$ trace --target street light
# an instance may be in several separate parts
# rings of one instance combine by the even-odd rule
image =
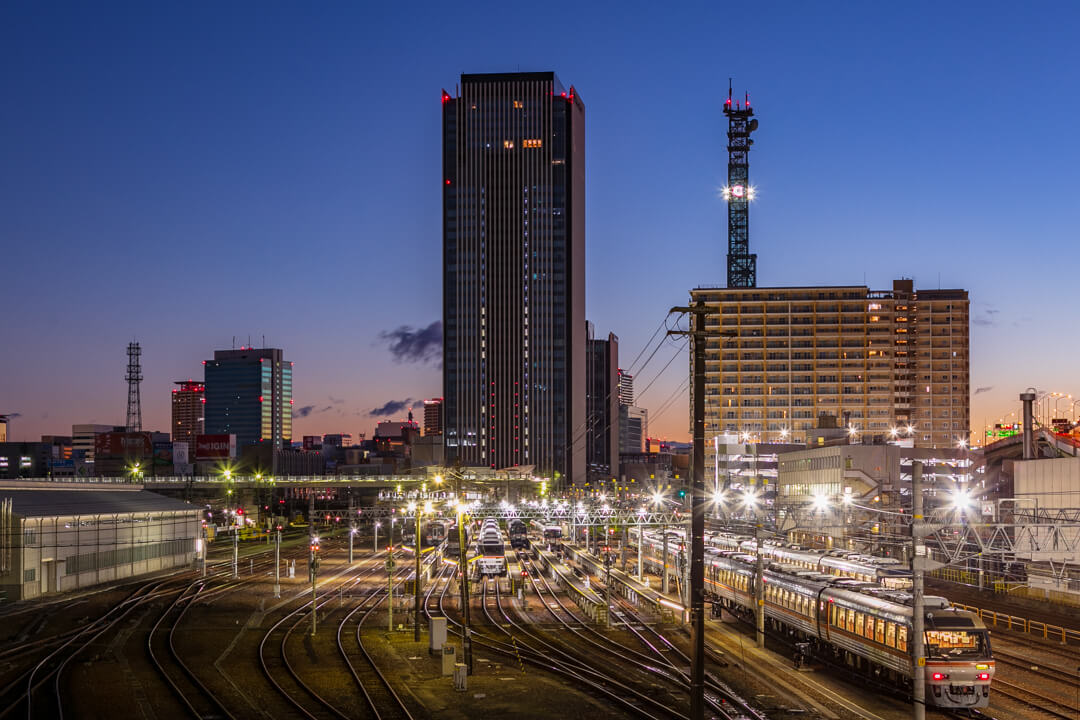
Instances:
[[[460,501],[456,504],[459,542],[459,570],[461,577],[462,610],[463,620],[463,652],[468,675],[473,672],[469,602],[468,570],[467,559],[468,548],[466,540],[464,524],[466,516],[467,505]]]

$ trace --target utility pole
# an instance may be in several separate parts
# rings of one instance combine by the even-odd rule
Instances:
[[[374,534],[373,551],[378,553],[378,531],[380,523],[376,521],[373,524]],[[391,543],[392,541],[392,535],[391,537]]]
[[[637,575],[639,580],[643,579],[643,548],[644,540],[643,531],[642,518],[639,514],[638,521],[637,566]]]
[[[388,574],[388,629],[391,633],[394,629],[393,620],[393,573],[395,565],[393,554],[393,545],[388,546],[388,553],[386,561],[386,567]]]
[[[755,510],[755,588],[754,592],[755,602],[754,612],[755,616],[756,640],[757,647],[764,648],[765,642],[764,621],[765,617],[764,606],[764,589],[762,541],[763,530],[761,521]]]
[[[312,558],[310,576],[311,576],[312,598],[311,635],[315,637],[317,629],[317,613],[318,609],[317,598],[317,572],[320,564],[319,555],[319,545],[316,538],[311,545],[311,552]]]
[[[418,502],[416,507],[415,530],[415,566],[414,589],[414,642],[420,642],[420,593],[421,549],[422,534],[421,536],[422,508]]]
[[[349,536],[349,546],[348,561],[350,566],[352,565],[354,556],[353,549],[354,537],[357,531],[355,520],[355,514],[353,508],[352,497],[350,494],[348,512],[350,525]]]
[[[613,561],[612,554],[609,546],[605,548],[604,556],[605,574],[605,620],[607,629],[611,629],[612,625],[611,588],[611,566]]]
[[[280,528],[276,533],[275,562],[275,574],[274,597],[279,599],[281,595],[280,584],[280,557],[281,533]]]
[[[925,644],[924,570],[927,559],[927,549],[924,542],[922,480],[923,464],[919,461],[912,461],[912,490],[913,508],[911,525],[913,549],[912,559],[913,595],[913,636],[912,640],[913,670],[913,720],[925,720]]]
[[[233,532],[234,541],[233,546],[233,578],[238,578],[238,551],[239,529],[240,528],[234,527]]]
[[[463,629],[463,651],[465,663],[467,667],[467,674],[473,674],[473,662],[471,642],[471,632],[469,602],[469,590],[467,556],[468,552],[464,522],[466,517],[459,509],[458,520],[459,546],[459,571],[461,575],[462,611],[464,624]]]
[[[312,626],[311,633],[313,637],[316,633],[317,613],[316,580],[316,537],[314,533],[314,510],[315,500],[313,491],[309,491],[309,510],[308,514],[309,528],[309,573],[312,585]]]
[[[662,535],[662,563],[661,574],[661,592],[666,595],[669,591],[668,572],[667,568],[669,555],[668,550],[668,537],[666,531],[666,525],[661,525]]]
[[[705,446],[705,321],[706,307],[704,302],[698,300],[693,307],[673,308],[671,312],[688,312],[692,318],[692,331],[671,331],[669,334],[682,334],[691,336],[693,383],[693,454],[692,459],[691,536],[688,551],[689,571],[689,590],[691,625],[690,709],[690,720],[703,720],[705,700],[704,693],[705,649],[704,620],[704,546],[705,500],[704,456]],[[749,286],[753,286],[751,273]]]

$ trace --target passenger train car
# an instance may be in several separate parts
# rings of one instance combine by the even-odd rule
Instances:
[[[911,573],[902,563],[894,558],[881,558],[844,550],[823,551],[807,549],[767,541],[762,544],[762,555],[767,559],[801,567],[840,577],[848,577],[868,582],[877,582],[891,589],[908,589],[912,587]],[[724,550],[739,550],[752,554],[756,552],[755,540],[746,536],[715,532],[707,537],[705,545]]]
[[[830,656],[850,667],[910,688],[913,667],[909,645],[912,629],[912,597],[907,591],[891,590],[880,585],[822,573],[793,565],[773,562],[764,572],[764,606],[767,623],[810,643],[817,656]],[[933,706],[958,709],[987,707],[994,667],[987,628],[977,615],[951,607],[944,597],[926,597],[925,639],[926,643],[926,701]],[[712,548],[706,551],[706,583],[720,605],[740,614],[753,613],[755,556]]]
[[[460,540],[461,538],[458,526],[456,521],[452,521],[447,527],[446,534],[446,544],[444,556],[456,562],[457,562],[460,556],[461,547]],[[464,526],[464,539],[466,548],[468,548],[470,539],[470,526],[466,523]]]
[[[477,555],[475,563],[479,576],[500,576],[505,577],[507,573],[507,566],[505,554],[505,546],[502,533],[495,518],[487,518],[482,522],[477,538]]]
[[[519,519],[514,519],[509,522],[508,529],[510,544],[512,549],[529,549],[530,545],[530,541],[528,535],[528,527],[525,522]]]

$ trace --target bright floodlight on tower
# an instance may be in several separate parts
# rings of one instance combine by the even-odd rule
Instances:
[[[658,490],[653,493],[652,497],[652,501],[654,505],[661,506],[664,502],[664,494]]]
[[[813,496],[813,506],[815,510],[821,512],[829,508],[829,499],[824,493],[818,493]]]
[[[964,488],[957,488],[953,491],[952,500],[952,504],[955,510],[962,512],[970,508],[973,503],[971,495],[969,490]]]

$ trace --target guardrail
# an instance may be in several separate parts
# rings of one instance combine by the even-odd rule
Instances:
[[[1037,635],[1047,639],[1059,640],[1063,644],[1080,644],[1080,631],[1004,613],[959,603],[953,603],[953,606],[976,614],[988,625],[1013,631]]]
[[[644,603],[660,615],[663,622],[673,622],[677,619],[683,622],[689,622],[687,609],[682,605],[667,598],[663,594],[636,580],[628,574],[617,568],[611,567],[610,576],[615,591],[636,606]],[[598,558],[578,548],[564,544],[564,550],[574,561],[586,567],[591,572],[599,576],[605,576],[609,571]]]
[[[553,553],[538,548],[534,548],[535,557],[540,563],[542,567],[557,584],[568,592],[574,601],[591,620],[599,624],[606,624],[608,608],[598,594],[588,588],[587,583],[583,589],[581,581],[577,580],[570,569],[561,563]]]

